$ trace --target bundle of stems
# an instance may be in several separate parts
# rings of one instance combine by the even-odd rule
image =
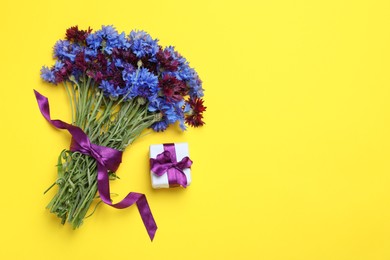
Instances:
[[[70,76],[70,81],[64,81],[64,85],[67,93],[72,111],[72,124],[81,128],[87,135],[92,143],[102,146],[107,146],[122,151],[136,139],[140,135],[142,131],[161,119],[160,113],[152,113],[148,112],[146,100],[142,97],[138,97],[134,99],[126,99],[126,95],[119,99],[107,98],[98,87],[92,85],[94,84],[89,77],[84,76],[77,81]],[[67,150],[63,150],[59,155],[57,167],[58,171],[58,176],[56,180],[45,192],[49,191],[54,186],[58,185],[58,191],[47,206],[50,211],[62,219],[61,223],[69,222],[73,228],[77,228],[82,224],[91,205],[96,196],[97,190],[97,165],[95,159],[87,155]],[[110,172],[110,179],[118,178],[115,173]]]

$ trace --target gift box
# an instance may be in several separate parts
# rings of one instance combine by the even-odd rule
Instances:
[[[192,162],[189,157],[188,143],[169,143],[167,144],[156,144],[150,146],[150,162],[151,172],[150,170],[151,177],[152,187],[156,189],[163,188],[168,188],[175,187],[179,186],[186,187],[191,184],[191,172],[190,168],[192,164]]]

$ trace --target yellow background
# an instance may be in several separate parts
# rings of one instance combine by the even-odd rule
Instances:
[[[390,259],[390,133],[390,1],[368,1],[339,0],[317,1],[100,1],[20,1],[2,0],[0,4],[0,121],[1,150],[0,215],[0,259],[292,259],[369,260]],[[123,197],[129,190],[146,193],[159,228],[154,241],[150,242],[136,207],[120,211],[101,204],[93,217],[87,219],[81,229],[74,231],[68,226],[62,226],[57,218],[44,209],[55,191],[44,196],[43,191],[55,180],[57,155],[69,145],[70,137],[66,132],[54,130],[39,113],[33,93],[33,87],[50,98],[53,117],[69,121],[70,115],[64,89],[43,83],[38,76],[41,65],[52,65],[52,47],[57,40],[63,37],[66,28],[75,25],[97,29],[108,24],[114,24],[120,32],[143,28],[164,45],[174,45],[194,66],[204,82],[207,110],[204,127],[182,133],[174,127],[162,134],[153,133],[137,140],[126,152],[118,173],[122,180],[112,182],[112,191]],[[193,183],[188,189],[152,190],[149,179],[148,148],[151,143],[189,142],[193,168]]]

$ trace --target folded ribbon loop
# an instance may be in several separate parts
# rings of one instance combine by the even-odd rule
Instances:
[[[175,148],[174,144],[164,144],[164,151],[157,155],[156,159],[152,158],[150,160],[151,170],[155,175],[161,176],[167,172],[168,180],[170,187],[181,185],[183,188],[187,187],[187,179],[185,174],[183,170],[192,166],[192,162],[188,156],[184,157],[181,161],[177,162]]]
[[[60,120],[52,120],[50,117],[50,112],[48,99],[36,91],[34,90],[40,111],[47,121],[57,128],[68,130],[72,137],[70,148],[71,151],[81,153],[93,157],[97,162],[97,171],[98,169],[97,183],[99,194],[103,202],[113,207],[120,209],[126,208],[136,203],[142,219],[151,240],[154,238],[157,227],[149,206],[145,195],[140,193],[131,192],[121,201],[113,205],[110,195],[109,180],[108,171],[116,172],[121,162],[122,156],[122,152],[113,148],[101,146],[91,143],[88,137],[83,130],[76,126],[64,122]]]
[[[84,154],[88,155],[92,157],[99,163],[109,170],[115,172],[118,168],[121,162],[122,152],[118,150],[108,147],[104,147],[91,143],[84,132],[83,135],[78,137],[73,136],[70,147],[70,150],[74,152],[77,151]]]

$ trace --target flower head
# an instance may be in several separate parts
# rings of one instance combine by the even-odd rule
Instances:
[[[63,60],[67,59],[73,62],[74,61],[77,54],[82,50],[80,46],[76,44],[72,44],[70,41],[66,40],[58,40],[54,47],[54,57],[60,59],[58,60]]]
[[[45,81],[49,82],[50,83],[55,83],[55,77],[54,72],[47,67],[45,66],[44,65],[41,69],[41,78]]]
[[[132,64],[132,65],[136,66],[138,59],[134,53],[131,50],[114,48],[112,53],[112,57],[115,59],[119,59],[126,63]]]
[[[90,28],[89,28],[86,30],[79,30],[77,24],[76,26],[70,27],[66,32],[66,39],[69,41],[71,41],[82,44],[86,44],[86,40],[87,36],[91,33],[92,29]]]
[[[104,80],[100,82],[99,88],[103,90],[103,93],[111,98],[115,99],[122,95],[126,94],[126,90],[114,85],[108,81]]]
[[[174,74],[177,78],[186,82],[189,87],[189,92],[190,96],[194,98],[198,97],[198,98],[203,96],[203,93],[202,82],[199,77],[195,70],[192,68],[187,64],[184,65],[179,67],[178,71],[174,72]]]
[[[158,40],[153,40],[151,36],[145,32],[141,30],[142,31],[131,31],[129,37],[130,39],[131,49],[138,58],[143,58],[141,57],[149,56],[153,58],[157,53],[159,51]]]
[[[174,51],[173,47],[168,47],[163,50],[160,46],[160,48],[156,56],[162,70],[172,71],[173,72],[177,70],[180,63],[179,59],[180,55],[176,52]]]
[[[95,58],[88,62],[88,69],[86,72],[87,76],[93,79],[96,83],[100,84],[102,80],[106,78],[106,74],[108,66],[108,62],[105,56],[105,55],[100,52],[99,52]]]
[[[197,73],[193,70],[192,76],[187,82],[188,87],[189,85],[189,95],[193,98],[200,98],[204,96],[204,90],[202,87],[202,82]]]
[[[87,70],[88,66],[88,64],[85,58],[85,53],[83,52],[81,52],[77,54],[75,58],[75,68],[81,71],[81,72],[85,72]]]
[[[183,99],[183,97],[187,95],[188,89],[187,85],[182,81],[178,80],[176,77],[169,75],[164,75],[160,81],[159,82],[159,87],[164,95],[168,101],[179,101]]]
[[[197,98],[190,98],[190,99],[187,103],[189,106],[188,112],[185,116],[185,122],[189,125],[194,127],[198,127],[204,125],[203,118],[203,113],[206,109],[206,107],[202,104],[204,103],[203,99]]]
[[[184,102],[182,101],[174,103],[168,102],[161,97],[159,97],[149,104],[148,111],[156,113],[161,113],[161,120],[158,122],[152,125],[152,129],[159,132],[165,130],[167,126],[176,122],[179,121],[181,129],[185,131],[184,120],[184,114],[182,109]]]
[[[96,33],[89,34],[86,40],[88,47],[94,50],[98,50],[101,49],[108,54],[112,54],[113,49],[116,48],[126,49],[130,47],[130,44],[123,31],[120,35],[117,31],[113,26],[102,26],[102,29],[95,32]]]
[[[166,130],[168,126],[168,124],[165,120],[161,120],[161,121],[156,122],[152,124],[151,128],[156,132],[162,132]]]
[[[154,100],[157,96],[158,89],[157,87],[158,83],[158,79],[157,76],[151,73],[146,69],[142,68],[128,75],[127,79],[128,86],[130,89],[130,98],[138,97],[142,97],[146,99],[150,102]]]
[[[62,61],[58,60],[55,62],[54,69],[54,71],[58,71],[62,69],[64,67],[64,63]]]

